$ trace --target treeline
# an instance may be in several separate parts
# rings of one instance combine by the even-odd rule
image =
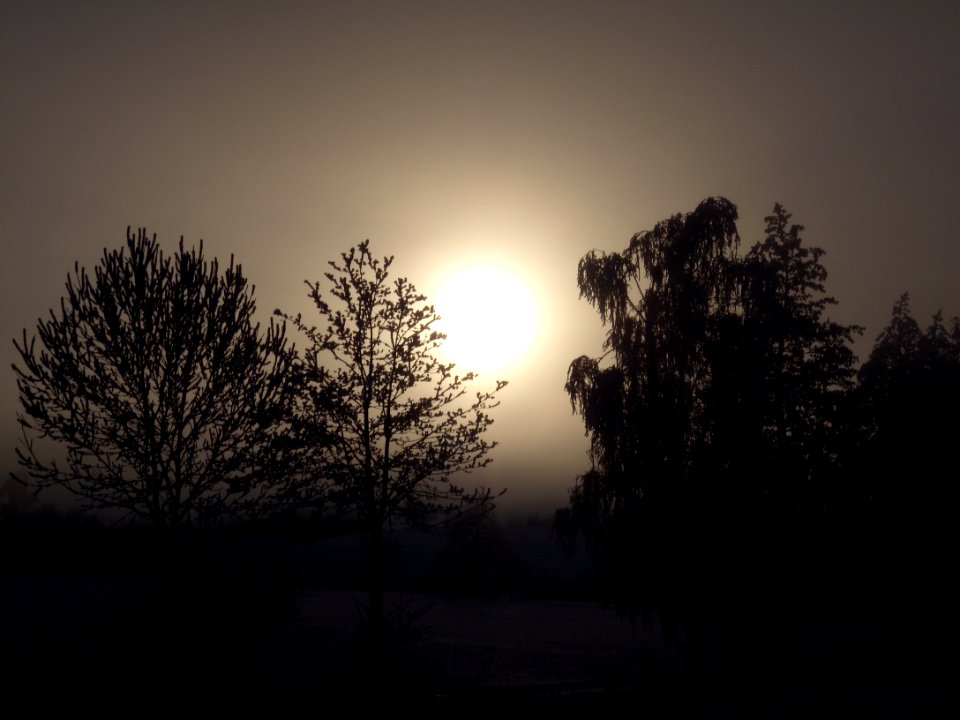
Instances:
[[[17,451],[22,471],[13,477],[37,492],[55,487],[73,494],[85,509],[150,526],[173,557],[167,569],[194,566],[192,529],[211,527],[228,518],[320,517],[334,525],[348,524],[366,537],[370,646],[379,653],[384,641],[384,596],[389,535],[395,527],[431,528],[490,509],[495,492],[481,487],[467,488],[458,483],[457,474],[487,465],[494,443],[485,438],[503,381],[483,391],[472,390],[473,373],[461,374],[436,354],[444,336],[435,329],[436,312],[406,278],[391,276],[392,257],[376,258],[365,240],[330,263],[322,279],[305,283],[320,322],[278,310],[265,330],[255,320],[253,290],[234,258],[224,267],[182,241],[174,254],[165,256],[154,236],[128,229],[126,246],[105,254],[91,273],[76,265],[58,307],[16,342],[21,438]],[[288,325],[306,339],[302,352],[287,340]]]
[[[573,360],[564,387],[589,436],[591,465],[571,489],[569,506],[556,512],[555,532],[569,551],[585,548],[595,570],[595,593],[613,600],[632,617],[656,616],[667,637],[677,639],[688,667],[698,672],[718,657],[759,677],[797,672],[809,618],[817,628],[844,627],[848,645],[826,655],[871,671],[906,655],[923,667],[952,610],[955,442],[960,435],[960,321],[937,314],[925,328],[911,316],[907,294],[901,297],[866,361],[860,367],[851,346],[862,329],[831,320],[822,250],[804,243],[803,230],[779,204],[766,219],[765,239],[743,251],[736,207],[724,198],[709,198],[690,213],[675,215],[634,237],[621,253],[588,253],[578,265],[578,286],[608,329],[601,356]],[[201,578],[213,604],[224,599],[198,552],[194,531],[230,518],[311,517],[363,532],[368,556],[366,634],[375,658],[382,654],[388,630],[384,605],[390,533],[397,527],[450,528],[468,539],[481,532],[495,493],[458,485],[457,473],[485,466],[495,444],[485,438],[502,383],[479,393],[469,390],[474,377],[438,360],[434,309],[407,279],[390,275],[392,258],[376,258],[365,241],[331,262],[322,280],[305,283],[319,321],[276,311],[268,328],[256,324],[252,289],[238,264],[206,259],[202,246],[164,255],[154,237],[129,231],[124,249],[106,252],[92,273],[76,265],[59,306],[17,340],[21,482],[33,490],[65,488],[89,508],[151,526],[177,552],[158,551],[182,603]],[[287,326],[306,340],[301,350],[287,340]],[[86,528],[97,543],[113,542],[99,530]],[[216,632],[227,638],[235,617]],[[68,546],[70,531],[54,536]]]
[[[939,312],[924,330],[911,316],[905,293],[866,361],[858,368],[851,344],[862,328],[836,323],[828,312],[837,302],[827,293],[823,251],[804,242],[803,230],[779,204],[767,219],[765,238],[742,253],[735,205],[722,198],[709,198],[690,213],[676,215],[635,236],[621,253],[588,253],[580,262],[578,280],[582,296],[596,308],[607,330],[602,356],[576,358],[570,366],[565,389],[590,438],[591,465],[571,490],[569,507],[557,511],[556,528],[570,550],[582,544],[595,562],[607,593],[631,610],[658,608],[685,628],[690,662],[708,652],[709,638],[726,638],[730,651],[758,667],[796,651],[800,616],[853,616],[883,623],[892,640],[906,626],[919,627],[929,643],[946,617],[951,573],[956,441],[960,434],[960,320],[945,321]]]

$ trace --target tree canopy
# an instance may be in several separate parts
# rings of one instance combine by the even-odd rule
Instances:
[[[860,471],[872,480],[866,490],[870,503],[885,511],[906,511],[913,506],[918,516],[911,524],[922,524],[921,516],[939,515],[954,504],[946,500],[953,491],[950,483],[943,481],[944,469],[953,465],[953,446],[960,428],[956,410],[960,399],[960,317],[945,323],[941,311],[935,314],[924,331],[911,314],[908,294],[904,293],[894,305],[889,323],[879,335],[869,357],[859,371],[858,406],[864,449]]]
[[[824,486],[839,453],[838,415],[844,396],[854,387],[856,359],[852,346],[854,337],[863,331],[860,326],[839,324],[826,315],[838,302],[825,291],[827,272],[822,263],[823,249],[806,246],[802,239],[803,226],[789,223],[791,215],[779,203],[766,219],[766,236],[744,257],[741,296],[743,327],[751,345],[750,373],[739,380],[756,388],[754,413],[760,433],[757,446],[750,449],[764,464],[757,470],[778,479],[764,490],[770,499],[787,507],[814,509],[827,501]]]
[[[574,410],[582,416],[590,443],[591,468],[572,489],[570,507],[558,512],[558,528],[568,541],[580,535],[614,572],[614,576],[633,585],[642,567],[648,589],[687,572],[698,553],[678,550],[685,544],[729,542],[758,523],[823,506],[822,479],[835,459],[831,446],[840,396],[852,384],[854,356],[849,345],[860,328],[836,324],[825,313],[835,301],[825,294],[822,250],[803,245],[800,226],[789,224],[790,215],[778,204],[766,221],[766,237],[741,258],[736,207],[724,198],[707,198],[691,213],[675,215],[636,235],[622,253],[590,253],[581,260],[577,277],[582,296],[595,306],[608,330],[601,357],[582,356],[571,363],[565,386]],[[662,559],[667,547],[672,560]]]
[[[290,383],[293,354],[287,346],[283,327],[271,323],[265,334],[254,320],[253,289],[232,257],[226,269],[204,257],[203,248],[186,250],[182,238],[175,254],[165,256],[155,238],[142,229],[133,235],[128,227],[126,247],[105,253],[92,274],[76,264],[58,310],[39,320],[33,337],[26,332],[15,344],[22,364],[15,366],[22,412],[17,416],[23,433],[17,456],[27,475],[19,479],[39,489],[61,486],[80,498],[86,507],[117,510],[166,528],[205,522],[245,507],[274,469],[282,452],[284,425],[292,392]]]
[[[307,337],[297,424],[306,448],[306,460],[299,475],[291,478],[288,490],[299,504],[332,505],[338,512],[363,522],[371,545],[371,633],[378,636],[381,629],[385,534],[396,525],[423,528],[435,525],[468,506],[489,505],[494,494],[487,488],[466,489],[454,476],[486,466],[496,442],[487,441],[485,434],[493,421],[488,411],[497,405],[496,395],[507,383],[499,380],[491,390],[467,393],[474,373],[458,374],[453,365],[441,362],[436,353],[445,336],[433,328],[438,318],[433,308],[406,278],[389,276],[393,257],[375,258],[366,240],[331,262],[324,281],[308,282],[309,294],[323,322],[316,327],[299,316],[282,315]]]
[[[739,243],[736,208],[724,198],[710,198],[688,215],[676,215],[656,225],[652,230],[635,234],[624,252],[607,254],[588,253],[580,262],[577,279],[583,296],[596,307],[608,329],[602,357],[581,356],[570,364],[566,386],[574,410],[582,415],[591,444],[592,469],[571,492],[572,510],[584,527],[612,522],[623,513],[631,517],[642,498],[660,500],[684,492],[695,446],[704,436],[704,395],[711,381],[711,349],[736,300],[733,268]]]

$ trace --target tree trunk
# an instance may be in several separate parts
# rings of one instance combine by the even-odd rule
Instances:
[[[373,659],[379,659],[383,654],[385,642],[384,613],[384,599],[385,569],[383,527],[381,523],[376,520],[372,520],[370,526],[369,587],[369,623],[368,627],[369,641],[369,649]]]

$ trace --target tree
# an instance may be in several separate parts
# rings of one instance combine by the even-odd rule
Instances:
[[[854,337],[862,332],[861,326],[840,324],[827,318],[827,310],[838,302],[825,291],[827,272],[822,263],[823,249],[804,245],[802,238],[803,226],[789,223],[791,215],[777,202],[771,215],[766,217],[766,238],[752,247],[743,262],[741,298],[744,330],[750,340],[752,356],[750,382],[757,391],[755,398],[760,445],[755,451],[762,465],[755,470],[777,480],[762,489],[770,500],[796,508],[819,509],[827,500],[824,486],[839,455],[838,411],[843,400],[853,387],[856,357],[851,347]]]
[[[894,304],[889,324],[880,332],[868,358],[860,369],[854,396],[861,442],[858,455],[850,465],[854,480],[849,495],[853,545],[859,551],[857,561],[864,567],[858,584],[865,599],[884,617],[896,613],[918,637],[941,637],[945,621],[955,607],[954,575],[956,538],[957,472],[956,442],[960,434],[960,317],[945,323],[941,312],[935,313],[925,331],[912,316],[908,294],[904,293]]]
[[[292,393],[290,379],[294,356],[286,344],[284,329],[272,322],[264,335],[254,320],[253,291],[233,257],[223,273],[216,259],[207,262],[201,248],[186,250],[182,239],[174,256],[165,256],[155,238],[142,229],[134,236],[128,227],[126,248],[105,253],[92,275],[76,264],[58,311],[38,321],[36,335],[14,342],[23,365],[15,367],[22,411],[17,415],[23,434],[17,457],[28,475],[18,479],[39,489],[61,486],[80,498],[86,508],[118,510],[166,529],[207,522],[247,506],[283,452],[283,426]],[[60,444],[61,450],[46,446],[48,440]]]
[[[736,206],[721,197],[703,201],[693,213],[672,216],[649,231],[636,234],[624,252],[600,255],[593,251],[581,260],[577,274],[581,295],[595,306],[608,329],[602,358],[579,357],[570,364],[566,386],[574,410],[582,415],[590,441],[592,469],[571,492],[571,514],[560,521],[599,531],[596,540],[610,532],[619,537],[618,527],[636,527],[641,505],[659,504],[661,518],[668,505],[687,491],[687,480],[703,415],[703,393],[711,378],[707,350],[736,299],[730,271],[739,241]]]
[[[960,319],[954,318],[948,329],[940,312],[934,315],[927,330],[923,331],[911,315],[908,293],[904,293],[894,305],[890,322],[879,335],[868,359],[859,371],[858,398],[860,402],[861,424],[865,438],[864,471],[870,479],[869,502],[881,511],[902,514],[912,506],[919,515],[952,507],[953,502],[931,503],[932,499],[948,492],[949,485],[941,481],[943,469],[955,465],[952,448],[960,428],[956,413],[960,397]]]
[[[759,533],[771,530],[783,534],[797,507],[816,505],[831,455],[837,403],[853,377],[851,337],[859,329],[835,324],[824,315],[833,298],[824,295],[822,250],[803,246],[800,226],[788,224],[789,216],[779,204],[767,221],[767,238],[740,258],[736,206],[722,198],[707,198],[691,213],[676,215],[633,237],[624,252],[600,255],[592,252],[581,260],[578,276],[581,295],[593,304],[608,327],[603,357],[579,357],[570,364],[566,386],[574,411],[582,415],[590,443],[591,468],[572,488],[570,506],[557,514],[558,529],[569,543],[580,535],[608,573],[616,592],[627,593],[629,602],[677,603],[699,597],[711,578],[730,586],[736,571],[749,578],[748,556],[774,544],[771,537],[758,544]]]
[[[461,512],[465,507],[489,506],[493,493],[484,487],[469,491],[451,480],[455,474],[485,467],[491,460],[487,453],[497,445],[483,436],[493,421],[487,411],[498,404],[494,397],[507,383],[497,380],[494,390],[467,395],[467,387],[475,374],[455,375],[453,365],[441,362],[435,354],[445,336],[433,328],[438,315],[406,278],[389,279],[393,258],[375,259],[366,240],[329,263],[332,271],[325,273],[326,283],[308,281],[309,295],[325,323],[319,327],[307,324],[302,317],[280,314],[306,335],[308,341],[303,368],[303,387],[297,411],[299,433],[311,449],[311,463],[288,487],[301,504],[332,505],[338,512],[362,521],[369,543],[370,643],[375,652],[383,649],[383,597],[385,586],[385,539],[395,524],[425,529]]]

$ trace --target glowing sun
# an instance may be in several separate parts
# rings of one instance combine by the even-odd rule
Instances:
[[[448,335],[442,346],[442,354],[463,371],[489,372],[505,368],[521,360],[535,338],[538,322],[535,302],[527,287],[511,274],[492,267],[478,266],[459,272],[447,278],[434,303],[440,318],[436,328]]]

